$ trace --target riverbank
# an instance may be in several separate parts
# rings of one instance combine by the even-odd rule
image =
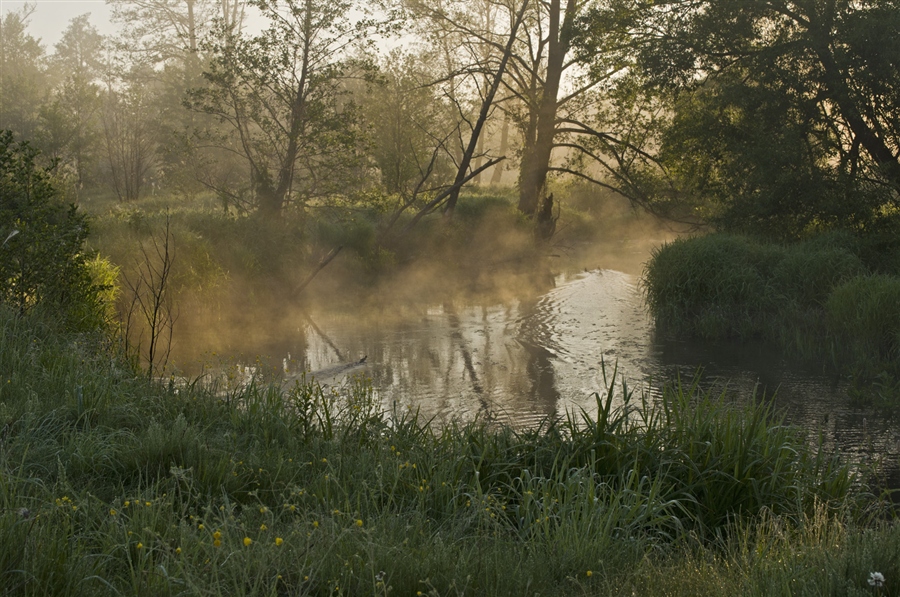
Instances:
[[[895,403],[900,393],[900,271],[900,241],[896,235],[878,233],[863,237],[837,231],[791,245],[772,244],[737,235],[719,234],[677,240],[656,250],[643,275],[648,305],[658,330],[677,336],[715,340],[762,341],[772,343],[799,360],[819,363],[821,368],[850,376],[875,391],[868,394],[883,397],[886,404]]]
[[[87,336],[64,335],[48,322],[0,314],[0,399],[3,421],[0,571],[10,594],[384,595],[659,594],[872,594],[868,574],[878,571],[888,579],[880,594],[896,596],[900,567],[900,527],[881,518],[876,500],[855,483],[850,467],[837,463],[761,405],[735,410],[691,387],[669,387],[661,411],[633,394],[625,411],[614,409],[613,393],[628,392],[619,385],[598,398],[598,416],[573,413],[566,419],[525,431],[476,422],[437,427],[409,412],[382,413],[364,380],[328,392],[313,384],[299,383],[287,394],[254,383],[222,393],[199,382],[180,387],[154,384]]]

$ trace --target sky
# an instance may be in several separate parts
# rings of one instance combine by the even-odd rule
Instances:
[[[28,3],[36,5],[35,9],[30,18],[28,32],[34,37],[40,39],[48,53],[52,53],[54,45],[59,41],[64,31],[72,19],[86,13],[90,13],[90,21],[98,30],[102,34],[110,34],[114,32],[114,28],[110,21],[111,10],[103,0],[34,0]],[[0,0],[0,12],[17,11],[22,9],[26,2],[22,0]]]

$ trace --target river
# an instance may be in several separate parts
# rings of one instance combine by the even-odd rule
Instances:
[[[550,289],[529,299],[432,301],[360,305],[348,308],[287,309],[262,321],[242,321],[240,338],[217,344],[219,334],[190,342],[191,352],[175,354],[183,366],[202,351],[208,361],[290,380],[315,371],[321,384],[342,384],[350,374],[368,377],[385,407],[413,410],[438,422],[477,417],[524,426],[577,409],[596,410],[594,393],[605,391],[613,371],[633,388],[659,398],[661,385],[680,378],[686,383],[702,372],[702,385],[739,404],[755,397],[771,399],[790,423],[809,429],[811,439],[820,435],[828,449],[840,451],[855,462],[879,465],[878,486],[900,487],[900,426],[890,416],[851,402],[845,385],[820,371],[791,364],[772,347],[678,341],[658,336],[643,303],[638,276],[611,269],[595,269],[558,275]]]

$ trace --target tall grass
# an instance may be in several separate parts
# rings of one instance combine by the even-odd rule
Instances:
[[[597,399],[597,415],[582,411],[533,429],[520,430],[478,422],[437,427],[408,411],[385,413],[364,380],[330,391],[308,382],[286,389],[255,384],[221,391],[198,382],[182,387],[153,385],[114,357],[46,325],[2,312],[0,318],[0,583],[6,594],[41,595],[386,595],[492,595],[613,593],[640,585],[673,562],[682,567],[696,560],[678,554],[685,545],[715,555],[768,520],[802,530],[815,515],[842,529],[865,504],[848,466],[832,459],[761,403],[737,410],[692,385],[668,387],[660,404],[617,383]],[[835,583],[855,581],[867,559],[855,569],[835,568]],[[898,544],[889,528],[876,535],[886,545]],[[728,565],[718,563],[710,577],[729,576]],[[815,553],[844,548],[829,544]]]
[[[643,281],[649,307],[659,327],[676,334],[711,339],[763,340],[778,345],[791,354],[807,359],[830,360],[840,371],[886,372],[900,376],[900,353],[898,349],[898,324],[900,313],[897,286],[900,278],[887,272],[872,276],[870,272],[891,270],[878,249],[888,251],[900,247],[898,240],[889,241],[879,237],[861,239],[848,234],[835,233],[793,245],[764,244],[745,237],[721,234],[678,240],[658,249],[646,267]]]

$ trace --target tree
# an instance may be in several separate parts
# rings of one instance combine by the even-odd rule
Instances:
[[[580,134],[577,126],[585,118],[583,98],[616,72],[615,66],[604,73],[598,68],[588,71],[575,58],[575,26],[589,4],[583,0],[550,0],[529,4],[511,49],[508,68],[497,103],[505,115],[504,120],[514,123],[519,130],[519,210],[530,217],[542,217],[551,212],[544,205],[549,174],[553,171],[554,153],[564,141],[562,137]],[[430,25],[430,35],[444,37],[452,34],[460,55],[460,72],[486,72],[485,65],[503,56],[509,31],[523,3],[504,0],[486,0],[474,6],[469,2],[432,2],[421,0],[410,4],[419,21]]]
[[[142,188],[156,163],[158,120],[156,108],[153,101],[153,72],[146,68],[134,67],[118,80],[109,80],[105,94],[101,118],[111,184],[120,201],[136,201],[140,196]]]
[[[40,308],[59,316],[69,325],[83,329],[97,325],[102,317],[96,286],[92,282],[83,248],[88,232],[86,217],[73,205],[67,205],[60,200],[52,181],[51,171],[36,165],[37,151],[26,142],[15,142],[12,131],[0,131],[0,252],[0,304],[8,305],[22,315]]]
[[[222,31],[206,47],[213,57],[205,74],[208,85],[191,92],[191,108],[215,116],[221,127],[209,138],[218,138],[237,150],[248,165],[250,183],[260,213],[271,216],[278,214],[290,203],[301,204],[313,198],[345,193],[364,177],[367,170],[362,148],[359,107],[348,96],[345,83],[368,76],[369,65],[351,59],[350,50],[369,41],[378,24],[364,17],[354,21],[349,16],[362,14],[362,7],[346,0],[254,0],[250,3],[257,7],[269,21],[269,28],[260,36],[246,37],[232,31]]]
[[[122,25],[121,42],[142,57],[144,63],[156,65],[179,63],[193,76],[199,75],[201,41],[211,32],[217,20],[220,26],[230,31],[238,31],[244,19],[244,2],[240,0],[106,0],[113,8],[112,19]]]
[[[453,172],[451,140],[457,124],[449,106],[429,83],[432,77],[429,71],[430,56],[424,53],[404,53],[394,50],[380,63],[376,82],[371,85],[363,103],[366,119],[371,136],[372,156],[380,174],[382,186],[388,194],[397,195],[404,201],[408,201],[427,180],[428,187],[443,185],[451,179]]]
[[[800,2],[731,0],[723,2],[605,2],[591,14],[582,40],[585,54],[611,37],[630,37],[620,47],[629,54],[632,72],[643,81],[646,90],[670,104],[670,119],[658,129],[656,154],[682,191],[710,206],[707,213],[722,226],[795,237],[808,227],[835,225],[843,221],[864,227],[888,206],[900,204],[900,115],[900,4],[893,0]]]
[[[88,177],[92,167],[99,157],[100,130],[99,113],[101,105],[99,80],[103,73],[101,59],[104,49],[104,38],[88,21],[89,13],[73,19],[55,47],[55,54],[49,58],[49,71],[56,82],[48,102],[40,108],[40,129],[37,142],[47,156],[58,161],[61,168],[67,168],[74,172],[76,184],[81,185]]]
[[[35,6],[26,4],[20,12],[8,11],[0,22],[0,129],[10,129],[22,139],[33,139],[38,128],[39,110],[44,101],[48,90],[44,49],[39,42],[26,32],[27,24]]]

